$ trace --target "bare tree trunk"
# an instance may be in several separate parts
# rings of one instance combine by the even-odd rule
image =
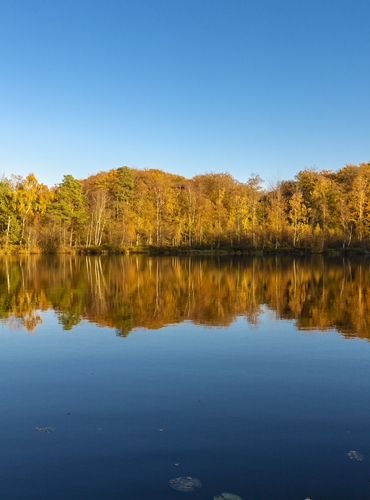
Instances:
[[[8,219],[6,235],[6,247],[8,247],[9,241],[9,236],[10,228],[11,218],[9,215]]]

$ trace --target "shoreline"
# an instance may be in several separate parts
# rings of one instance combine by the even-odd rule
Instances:
[[[28,249],[22,248],[0,249],[0,255],[66,255],[70,254],[79,255],[131,255],[170,256],[184,256],[189,255],[202,256],[301,256],[301,257],[314,255],[333,256],[363,256],[370,255],[370,251],[366,249],[356,248],[326,248],[321,251],[315,250],[308,248],[269,248],[257,249],[239,246],[235,247],[221,247],[215,249],[213,245],[201,247],[177,247],[163,246],[159,247],[151,246],[129,247],[117,247],[105,245],[100,247],[77,247],[60,249],[53,251],[43,251],[37,248]]]

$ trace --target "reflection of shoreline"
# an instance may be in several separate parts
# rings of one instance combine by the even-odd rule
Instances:
[[[3,257],[0,269],[0,317],[2,322],[17,327],[22,326],[31,334],[42,320],[38,312],[53,308],[63,328],[68,330],[84,319],[101,326],[115,328],[118,336],[127,336],[133,328],[157,329],[166,325],[190,321],[196,324],[210,326],[229,326],[240,315],[252,324],[257,325],[264,305],[279,319],[295,320],[297,329],[305,331],[316,330],[326,331],[335,329],[347,338],[357,337],[370,338],[368,321],[370,309],[370,291],[369,274],[364,259],[326,259],[321,256],[306,258],[276,257],[232,258],[177,257],[154,257],[134,255],[126,256],[57,256]]]

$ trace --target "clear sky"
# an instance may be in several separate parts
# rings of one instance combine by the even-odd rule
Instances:
[[[207,172],[230,172],[237,180],[245,181],[255,172],[267,181],[276,178],[291,179],[305,167],[336,170],[349,163],[356,164],[370,161],[370,0],[36,0],[0,0],[0,173],[26,175],[33,171],[39,181],[51,186],[61,181],[64,174],[71,174],[78,178],[124,165],[139,168],[156,168],[188,177]]]

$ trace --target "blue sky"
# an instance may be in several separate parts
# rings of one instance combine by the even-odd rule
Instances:
[[[267,181],[276,178],[291,179],[305,167],[337,170],[345,165],[370,161],[370,0],[120,0],[0,0],[0,173],[26,175],[32,171],[40,181],[51,186],[61,181],[64,174],[71,174],[78,178],[124,165],[139,168],[156,168],[188,177],[207,172],[229,172],[240,181],[245,181],[255,172]]]

